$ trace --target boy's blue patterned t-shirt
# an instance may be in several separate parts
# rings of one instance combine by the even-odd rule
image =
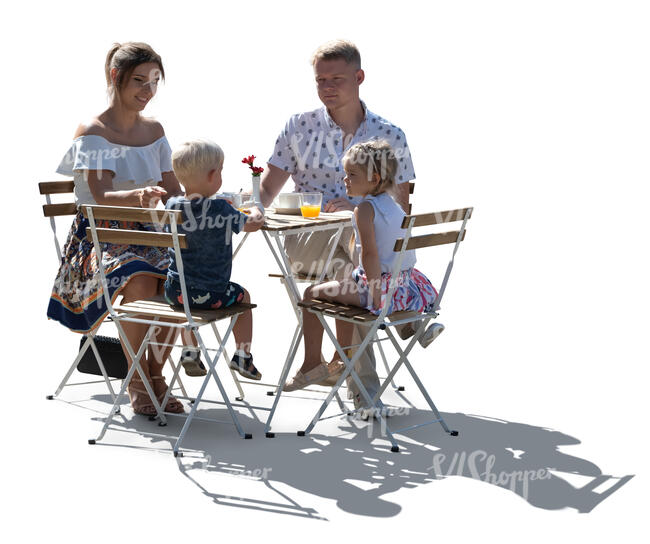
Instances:
[[[225,291],[230,280],[232,264],[232,233],[240,233],[248,217],[234,208],[223,199],[202,198],[189,200],[182,196],[169,198],[165,208],[183,211],[183,223],[178,225],[178,234],[186,234],[188,248],[181,250],[182,260],[187,287],[217,292]],[[176,282],[180,282],[174,248],[170,248],[171,262],[168,271],[168,277]],[[169,225],[165,228],[169,233]]]

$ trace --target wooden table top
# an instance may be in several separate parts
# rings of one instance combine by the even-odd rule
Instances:
[[[317,218],[304,218],[300,215],[291,215],[277,214],[269,209],[265,217],[265,223],[261,230],[272,231],[289,230],[307,227],[351,222],[352,216],[351,212],[339,212],[329,213],[321,212]]]

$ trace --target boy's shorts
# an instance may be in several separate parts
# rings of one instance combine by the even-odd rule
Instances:
[[[191,308],[198,309],[218,309],[227,307],[242,301],[244,297],[244,289],[238,284],[233,282],[229,282],[227,288],[222,292],[207,291],[204,289],[197,289],[187,286],[187,294],[190,300],[188,302]],[[164,291],[165,297],[168,303],[175,306],[183,306],[183,298],[180,285],[168,278],[164,285]]]

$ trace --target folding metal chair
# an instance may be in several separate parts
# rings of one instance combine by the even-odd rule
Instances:
[[[45,195],[46,202],[43,206],[43,215],[49,218],[59,265],[62,260],[62,252],[56,229],[55,217],[66,216],[73,216],[78,212],[75,202],[53,203],[51,195],[58,194],[69,194],[74,192],[74,181],[70,180],[39,183],[39,191],[41,195]],[[54,394],[46,395],[47,400],[52,400],[60,395],[64,387],[75,385],[86,385],[96,383],[101,383],[101,381],[93,381],[76,384],[67,384],[70,378],[88,349],[92,349],[105,382],[113,401],[117,398],[111,383],[114,379],[108,376],[101,357],[94,341],[97,331],[93,331],[87,334],[84,342],[79,352],[61,381]]]
[[[392,278],[386,298],[390,300],[397,285],[397,280],[405,252],[412,249],[449,244],[454,244],[452,256],[447,268],[433,307],[430,311],[399,319],[388,320],[386,306],[378,316],[362,308],[316,300],[300,302],[299,305],[316,315],[333,343],[346,367],[343,372],[307,428],[303,431],[298,431],[298,436],[304,436],[310,432],[323,415],[329,404],[348,375],[355,381],[367,407],[371,407],[374,414],[379,420],[391,443],[391,451],[398,452],[399,447],[393,433],[402,432],[433,423],[439,422],[445,431],[452,436],[458,435],[458,431],[450,430],[409,361],[408,356],[430,321],[438,316],[441,301],[446,288],[460,242],[465,238],[466,224],[471,216],[473,208],[462,209],[426,214],[405,216],[402,225],[406,230],[404,238],[396,240],[394,250],[398,254],[392,273]],[[436,418],[428,422],[392,431],[386,422],[386,416],[379,407],[379,399],[386,388],[402,365],[405,365]],[[369,343],[378,341],[376,336],[377,330],[384,330],[400,357],[372,399],[353,368],[363,351]],[[338,342],[335,333],[326,321],[326,316],[354,323],[363,323],[369,326],[369,330],[359,346],[341,346]],[[416,227],[440,224],[462,220],[460,230],[416,236],[411,236],[412,229]],[[416,331],[403,350],[391,328],[409,323]],[[350,359],[345,350],[351,347],[357,348],[354,354]]]
[[[222,355],[227,341],[240,314],[257,306],[253,304],[241,303],[219,310],[192,310],[189,306],[181,250],[187,247],[186,235],[178,233],[177,226],[183,219],[181,210],[162,210],[92,205],[81,207],[89,222],[87,233],[93,240],[106,305],[123,344],[133,361],[112,408],[98,437],[89,441],[90,445],[103,438],[119,408],[119,400],[124,394],[135,372],[137,371],[154,406],[161,426],[166,425],[167,421],[162,407],[166,405],[179,373],[180,365],[175,366],[173,377],[163,401],[159,403],[141,367],[140,360],[149,345],[157,345],[150,339],[157,326],[188,330],[194,334],[203,357],[208,366],[208,372],[193,403],[189,415],[176,414],[187,418],[173,448],[174,456],[183,456],[179,449],[200,404],[209,381],[213,378],[240,436],[247,439],[252,438],[250,434],[244,432],[215,369],[216,363]],[[183,298],[183,310],[170,306],[161,295],[149,299],[113,305],[108,294],[106,275],[101,258],[102,252],[102,243],[124,244],[174,248]],[[134,221],[169,227],[170,232],[136,231],[119,228],[98,228],[95,220]],[[149,325],[144,338],[136,354],[122,328],[123,321]],[[219,344],[214,357],[210,357],[200,331],[205,326],[211,327]],[[222,339],[216,326],[216,322],[227,318],[231,321]]]
[[[59,264],[61,263],[63,256],[57,232],[56,217],[73,216],[77,213],[77,207],[74,202],[52,203],[52,195],[68,195],[74,193],[74,180],[66,180],[62,181],[39,182],[39,193],[45,196],[46,202],[43,206],[43,215],[49,218],[53,236],[53,240]],[[88,349],[92,349],[99,368],[113,402],[117,399],[111,382],[121,379],[109,377],[107,373],[99,351],[95,343],[95,338],[98,333],[98,329],[83,335],[85,339],[77,355],[54,393],[46,396],[47,400],[52,400],[59,396],[62,391],[66,386],[79,385],[89,385],[102,382],[97,380],[71,384],[67,383]],[[187,396],[183,383],[179,378],[179,389]],[[112,318],[108,315],[106,321],[110,322]],[[169,358],[170,363],[174,368],[174,362]]]

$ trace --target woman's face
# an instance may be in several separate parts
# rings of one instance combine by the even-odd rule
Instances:
[[[154,63],[144,63],[135,67],[128,80],[123,82],[123,85],[119,92],[120,96],[120,101],[129,109],[137,111],[142,111],[155,94],[160,80],[161,74],[158,64]],[[114,68],[115,76],[116,72]]]

